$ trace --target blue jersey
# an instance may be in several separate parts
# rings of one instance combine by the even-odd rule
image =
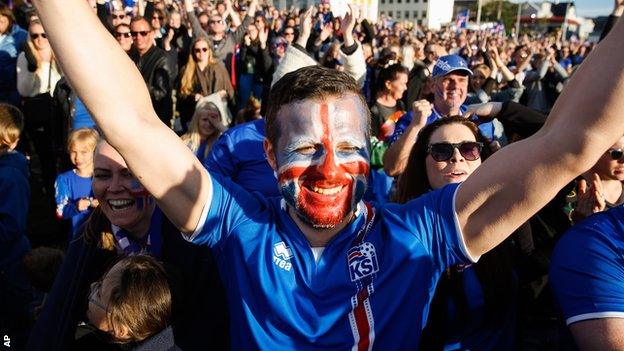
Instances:
[[[265,138],[265,122],[263,118],[255,121],[242,124],[224,132],[213,146],[209,154],[204,162],[204,166],[213,174],[218,174],[229,178],[250,192],[257,191],[268,197],[280,195],[277,185],[277,179],[266,158],[263,146],[263,142]]]
[[[550,279],[555,296],[563,312],[567,324],[590,319],[615,317],[624,319],[624,207],[620,206],[592,216],[586,220],[572,227],[558,242],[551,261]]]
[[[58,218],[67,219],[71,219],[72,227],[72,234],[76,233],[79,227],[91,212],[91,207],[82,211],[78,210],[77,204],[80,199],[87,198],[93,198],[91,183],[92,183],[92,177],[82,177],[77,175],[74,169],[66,172],[62,173],[57,176],[55,184],[56,214]]]
[[[402,134],[404,134],[407,128],[411,122],[413,118],[413,111],[409,111],[402,116],[396,123],[395,127],[394,132],[390,137],[386,139],[386,143],[390,145],[397,141]],[[488,122],[477,125],[483,135],[490,140],[494,140],[498,139],[495,128],[493,122]],[[431,115],[427,119],[426,125],[428,125],[439,119],[444,117],[433,107]],[[467,106],[463,104],[460,108],[460,115],[463,115],[467,110]]]
[[[459,184],[453,184],[427,194],[404,205],[391,204],[373,209],[362,202],[358,206],[355,217],[347,227],[333,237],[316,261],[307,240],[286,210],[285,202],[279,198],[264,198],[256,193],[252,195],[227,179],[211,174],[212,190],[197,229],[189,239],[195,243],[210,246],[217,260],[221,276],[227,291],[231,320],[232,346],[235,350],[268,349],[274,350],[351,349],[417,349],[437,280],[447,266],[470,262],[455,218],[453,197]]]

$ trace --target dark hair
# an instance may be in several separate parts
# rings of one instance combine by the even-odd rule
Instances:
[[[409,75],[409,70],[402,65],[397,63],[398,64],[393,64],[387,67],[382,68],[379,73],[377,79],[377,92],[381,92],[386,90],[385,83],[388,81],[393,81],[397,78],[399,74]]]
[[[133,17],[130,23],[130,26],[135,23],[143,21],[147,24],[150,31],[154,30],[153,29],[153,25],[152,27],[150,20],[149,22],[145,17],[139,16],[135,16],[137,17]]]
[[[125,23],[121,23],[117,25],[114,28],[115,32],[117,32],[119,28],[125,27],[126,28],[129,30],[130,30],[130,25]]]
[[[7,29],[8,32],[10,32],[15,22],[15,17],[10,7],[4,3],[0,3],[0,16],[4,16],[8,18],[9,23]]]
[[[507,317],[503,311],[509,308],[513,285],[511,254],[508,242],[504,242],[483,256],[473,267],[482,287],[485,303],[484,323],[496,323]],[[454,124],[460,124],[465,126],[472,132],[476,140],[484,144],[480,159],[485,160],[492,154],[488,141],[481,133],[474,123],[460,116],[453,116],[440,119],[423,128],[419,133],[416,143],[411,151],[405,171],[401,174],[397,186],[397,202],[403,203],[420,196],[431,190],[426,171],[427,148],[433,133],[442,126]],[[455,304],[459,320],[468,323],[470,316],[467,297],[464,292],[462,271],[449,267],[442,275],[437,285],[431,305],[427,322],[421,337],[420,348],[426,350],[442,350],[446,339],[446,320],[449,299],[452,299]]]
[[[426,166],[427,149],[432,135],[436,130],[443,126],[453,124],[460,124],[466,126],[472,133],[475,137],[476,141],[484,143],[484,147],[481,153],[481,159],[484,160],[492,154],[488,141],[481,133],[476,125],[472,122],[460,116],[453,116],[439,119],[423,128],[419,133],[416,142],[411,150],[405,170],[400,176],[397,185],[396,202],[405,203],[410,200],[420,196],[431,190],[431,186],[427,177]]]
[[[111,290],[107,308],[109,324],[112,330],[116,330],[123,325],[128,328],[129,339],[123,341],[135,342],[143,340],[165,329],[171,316],[171,292],[167,280],[167,276],[163,267],[155,258],[147,255],[132,255],[124,258],[117,263],[123,265],[116,284]]]
[[[276,118],[280,109],[285,105],[290,103],[307,99],[320,99],[332,96],[343,96],[347,94],[355,94],[359,98],[366,113],[365,119],[367,124],[366,129],[367,130],[366,137],[367,141],[370,134],[370,113],[364,98],[361,94],[360,88],[355,80],[348,74],[316,65],[317,66],[307,66],[286,74],[273,85],[270,91],[267,104],[266,119],[266,137],[273,146],[276,146],[279,125],[276,122]]]

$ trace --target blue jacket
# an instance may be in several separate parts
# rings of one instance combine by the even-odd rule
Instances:
[[[30,245],[26,235],[26,223],[29,205],[30,195],[30,191],[28,179],[28,168],[26,158],[21,154],[17,152],[10,152],[0,156],[0,270],[22,258],[24,254],[30,250]]]

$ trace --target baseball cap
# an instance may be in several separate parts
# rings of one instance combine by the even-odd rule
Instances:
[[[467,62],[463,58],[458,55],[447,55],[439,58],[436,63],[433,69],[432,76],[434,78],[441,76],[444,76],[452,72],[459,71],[464,71],[471,75],[474,73],[468,68]]]

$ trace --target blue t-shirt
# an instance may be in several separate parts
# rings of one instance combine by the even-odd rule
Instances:
[[[75,111],[74,116],[72,129],[89,128],[96,128],[96,125],[86,107],[78,96],[75,96],[74,107]]]
[[[401,135],[404,134],[407,128],[411,122],[413,118],[413,110],[406,113],[396,122],[394,132],[390,137],[386,139],[386,144],[391,145],[398,140]],[[494,140],[498,139],[495,128],[493,122],[488,122],[477,125],[483,135],[490,140]],[[444,117],[433,107],[431,115],[427,119],[426,125],[428,125],[439,119]],[[463,115],[467,109],[467,105],[462,105],[460,108],[460,115]]]
[[[624,207],[621,206],[593,215],[584,221],[572,227],[559,241],[556,247],[552,258],[550,272],[550,279],[555,296],[568,325],[580,321],[599,318],[624,318]]]
[[[349,349],[355,347],[379,349],[417,349],[437,281],[447,266],[470,262],[454,216],[454,195],[459,184],[453,184],[427,194],[404,205],[390,204],[375,209],[370,216],[367,205],[360,203],[355,219],[329,242],[316,262],[307,240],[288,213],[284,202],[279,198],[265,198],[256,193],[251,194],[227,179],[211,174],[212,190],[197,229],[189,240],[212,248],[227,292],[231,320],[232,346],[233,350],[269,349],[276,350]],[[370,230],[362,230],[368,222]]]
[[[72,227],[72,236],[75,235],[80,226],[91,212],[91,207],[83,211],[79,211],[77,205],[78,201],[83,198],[93,198],[91,183],[92,183],[92,177],[82,177],[77,175],[74,169],[60,174],[56,178],[55,186],[56,214],[59,219],[71,219]]]
[[[229,178],[250,192],[257,191],[266,196],[271,197],[280,196],[276,177],[266,158],[263,146],[263,142],[265,138],[265,122],[263,118],[236,126],[224,132],[215,143],[204,162],[204,166],[213,174],[218,174]]]

